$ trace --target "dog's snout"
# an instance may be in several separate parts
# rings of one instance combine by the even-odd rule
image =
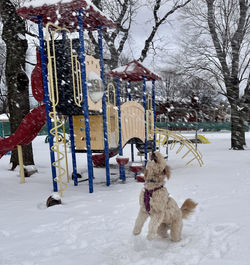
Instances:
[[[152,151],[151,156],[151,161],[155,161],[153,162],[157,163],[157,157],[154,151],[153,153]]]

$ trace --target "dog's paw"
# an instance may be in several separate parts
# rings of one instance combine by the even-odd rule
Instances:
[[[181,241],[181,237],[171,237],[171,241],[176,242],[177,242]]]
[[[139,235],[141,232],[141,230],[135,227],[133,231],[134,236],[135,235]]]
[[[147,240],[152,240],[156,237],[154,235],[150,234],[147,235]]]

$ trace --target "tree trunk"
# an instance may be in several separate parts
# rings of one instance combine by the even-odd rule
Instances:
[[[232,105],[231,103],[231,148],[234,150],[244,150],[245,140],[244,121],[244,116],[240,108],[237,104],[233,103]]]
[[[10,123],[11,133],[15,132],[23,118],[30,112],[29,100],[29,81],[25,71],[25,65],[26,53],[28,46],[25,36],[25,23],[16,13],[15,7],[13,5],[9,0],[0,0],[0,14],[2,19],[3,25],[2,37],[6,44],[6,69],[5,71],[8,101],[10,117]],[[23,147],[23,153],[24,165],[34,165],[32,147],[31,143],[30,145]],[[18,165],[17,152],[16,150],[12,152],[10,163],[12,163],[12,170]]]
[[[231,149],[236,150],[244,150],[245,140],[244,122],[245,118],[245,109],[240,99],[239,94],[239,80],[237,76],[234,72],[231,77],[227,79],[225,77],[225,82],[227,89],[227,94],[229,102],[231,106]]]
[[[216,19],[216,14],[223,14],[219,21],[222,19],[228,20],[231,15],[227,9],[220,8],[216,13],[214,9],[219,7],[215,6],[216,0],[206,0],[207,4],[207,20],[210,32],[216,53],[221,66],[221,72],[224,78],[225,85],[227,89],[227,97],[231,107],[231,148],[235,150],[243,150],[245,143],[244,120],[244,113],[245,111],[239,95],[240,82],[239,77],[242,73],[240,73],[240,58],[245,56],[241,55],[242,45],[246,32],[248,32],[248,7],[247,1],[242,0],[236,1],[231,8],[237,10],[234,18],[235,22],[233,27],[230,23],[220,26],[218,21]],[[229,42],[232,50],[228,49],[227,45]],[[230,29],[235,27],[235,31],[230,32]],[[228,61],[231,56],[231,62]],[[229,19],[230,22],[233,19]]]

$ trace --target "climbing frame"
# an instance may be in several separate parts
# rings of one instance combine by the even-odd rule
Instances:
[[[181,158],[183,159],[189,155],[192,155],[192,158],[185,164],[187,165],[191,163],[196,160],[199,164],[201,167],[203,164],[202,155],[198,149],[195,146],[189,139],[182,135],[169,130],[163,129],[156,129],[156,133],[158,136],[157,144],[159,148],[162,146],[169,145],[170,150],[173,150],[178,143],[179,145],[176,151],[176,154],[179,154],[183,149],[184,153]]]

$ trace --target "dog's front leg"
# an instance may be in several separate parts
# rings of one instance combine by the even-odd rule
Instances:
[[[142,209],[141,207],[137,217],[133,231],[133,234],[136,235],[140,234],[143,226],[145,222],[148,217],[148,213],[147,213],[143,210]]]
[[[163,220],[164,216],[163,214],[159,213],[157,214],[155,214],[151,216],[151,219],[149,223],[149,228],[147,238],[149,240],[151,240],[155,238],[157,234],[158,229]]]

